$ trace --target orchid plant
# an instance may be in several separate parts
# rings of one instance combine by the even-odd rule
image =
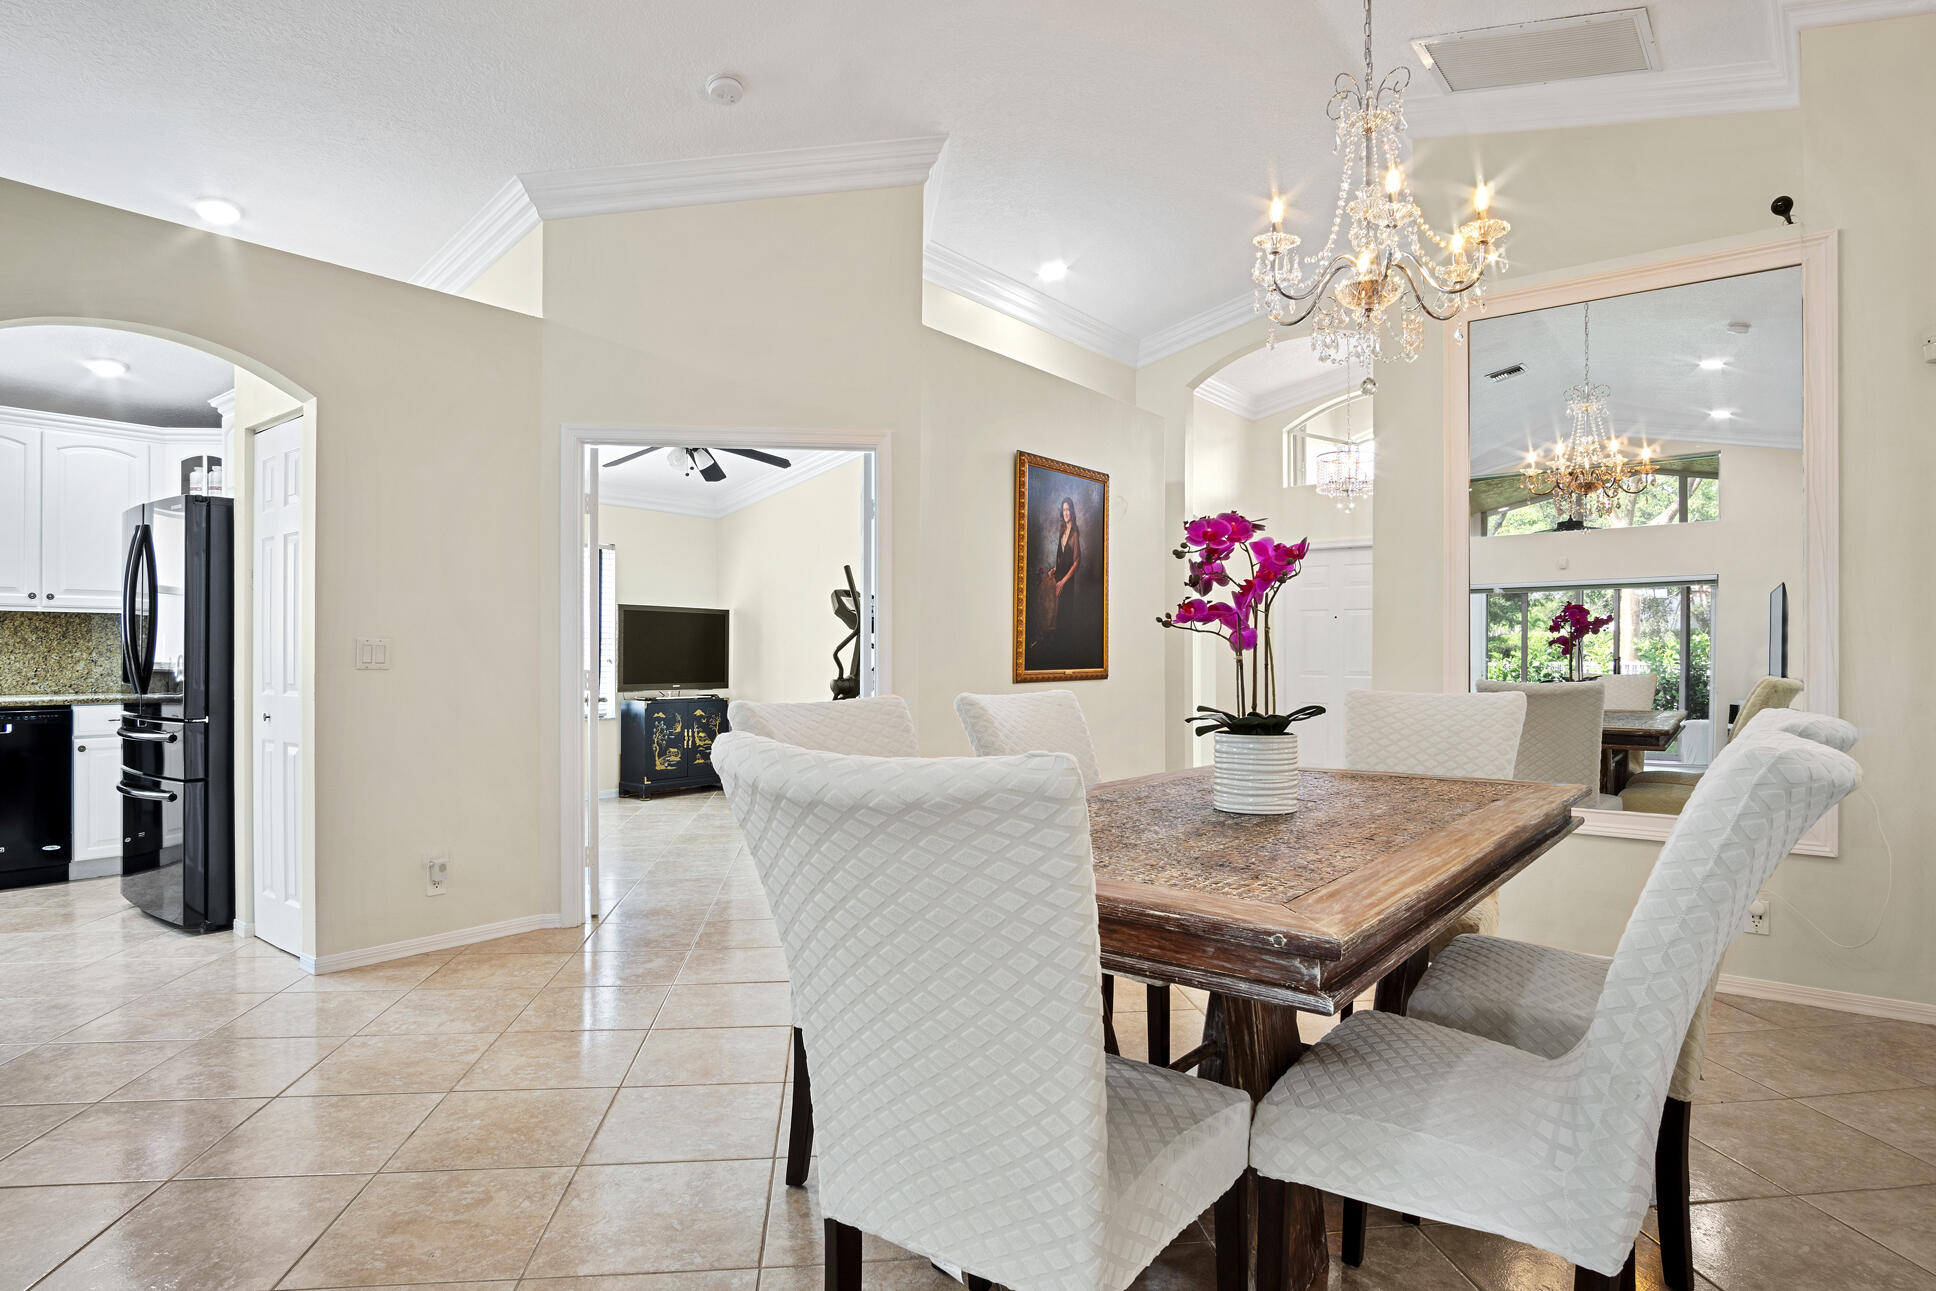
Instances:
[[[1264,534],[1264,523],[1233,511],[1195,519],[1185,524],[1184,541],[1172,554],[1188,562],[1186,585],[1194,595],[1157,620],[1161,626],[1217,636],[1226,642],[1234,658],[1237,700],[1235,713],[1200,705],[1196,715],[1189,718],[1199,736],[1215,731],[1249,735],[1285,735],[1291,723],[1323,714],[1322,706],[1309,705],[1287,714],[1276,714],[1276,673],[1269,614],[1279,590],[1298,574],[1309,547],[1308,539],[1284,545]]]
[[[1559,652],[1567,664],[1570,679],[1584,680],[1584,645],[1588,637],[1595,635],[1614,621],[1613,616],[1593,616],[1586,606],[1568,601],[1549,624],[1549,647]]]

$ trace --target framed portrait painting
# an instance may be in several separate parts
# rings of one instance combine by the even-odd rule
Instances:
[[[1018,682],[1100,679],[1108,677],[1108,475],[1026,452],[1017,452],[1015,468],[1013,642],[1013,681]]]

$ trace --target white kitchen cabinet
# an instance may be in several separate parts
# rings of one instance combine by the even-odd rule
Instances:
[[[41,432],[0,423],[0,608],[38,608],[41,564],[40,478]]]
[[[205,438],[179,439],[171,438],[156,444],[152,447],[151,480],[147,501],[178,495],[182,492],[180,466],[185,459],[204,456],[226,457],[223,436],[213,435]]]
[[[148,499],[150,484],[150,444],[132,438],[69,430],[44,431],[41,446],[41,608],[52,610],[119,610],[123,563],[122,534],[123,512]]]
[[[121,858],[123,851],[123,800],[115,788],[121,777],[121,743],[117,737],[76,735],[73,740],[72,865]]]

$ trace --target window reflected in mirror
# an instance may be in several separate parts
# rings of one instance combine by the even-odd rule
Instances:
[[[1593,743],[1603,768],[1595,805],[1608,810],[1675,812],[1746,710],[1786,700],[1794,687],[1763,684],[1766,677],[1800,676],[1806,548],[1803,479],[1802,309],[1800,269],[1787,268],[1476,320],[1469,325],[1470,680],[1474,687],[1528,690],[1527,754],[1537,747]],[[1599,728],[1550,729],[1545,713],[1580,710],[1541,699],[1577,677],[1602,687],[1605,697]],[[1596,628],[1578,639],[1561,615],[1571,604]],[[1547,778],[1522,755],[1521,777]]]

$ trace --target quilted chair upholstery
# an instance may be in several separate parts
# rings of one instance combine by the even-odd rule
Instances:
[[[1622,795],[1626,810],[1675,815],[1682,810],[1692,790],[1704,773],[1657,770],[1638,773],[1629,782]],[[1729,730],[1729,739],[1736,738],[1760,713],[1783,710],[1799,695],[1803,685],[1801,679],[1762,677],[1753,687]]]
[[[1253,1130],[1252,1163],[1263,1175],[1524,1241],[1607,1277],[1622,1276],[1649,1201],[1654,1142],[1676,1061],[1709,984],[1761,885],[1810,825],[1856,785],[1860,772],[1847,754],[1782,732],[1732,745],[1718,757],[1664,845],[1610,963],[1586,1033],[1560,1057],[1548,1057],[1408,1016],[1360,1012],[1326,1035],[1285,1075],[1260,1105]]]
[[[832,752],[887,757],[915,757],[920,756],[907,700],[897,696],[879,696],[840,701],[769,703],[735,700],[728,707],[729,728],[798,746]]]
[[[1591,791],[1577,806],[1603,810],[1622,810],[1618,796],[1599,793],[1606,690],[1599,681],[1572,683],[1533,683],[1480,680],[1475,687],[1481,693],[1521,692],[1527,698],[1526,724],[1518,750],[1514,778],[1529,781],[1583,784]]]
[[[800,747],[839,753],[912,758],[919,754],[908,704],[896,695],[837,701],[762,703],[739,700],[728,705],[728,727]],[[812,1080],[797,1016],[793,1030],[793,1093],[785,1181],[789,1187],[804,1187],[810,1169],[815,1129]]]
[[[1350,769],[1493,779],[1512,779],[1525,720],[1526,702],[1522,695],[1440,694],[1360,690],[1346,693],[1345,768]],[[1497,894],[1488,894],[1434,941],[1433,953],[1458,935],[1495,933],[1499,919]]]
[[[1044,753],[1005,758],[914,760],[843,756],[790,747],[735,730],[717,740],[713,758],[779,924],[814,1073],[822,1211],[843,1248],[846,1225],[1021,1291],[1119,1291],[1210,1205],[1227,1215],[1247,1158],[1249,1103],[1243,1092],[1103,1053],[1095,884],[1082,779],[1072,756]]]
[[[1345,694],[1345,768],[1350,769],[1490,779],[1512,779],[1526,710],[1524,697],[1357,690]]]
[[[1645,712],[1654,710],[1659,677],[1653,672],[1633,672],[1601,675],[1598,679],[1606,694],[1605,708],[1609,711],[1634,712]]]
[[[1075,757],[1086,788],[1093,788],[1100,780],[1094,746],[1076,695],[1066,689],[1013,694],[959,694],[953,703],[977,756],[1006,756],[1038,751],[1065,752]]]
[[[1587,1033],[1612,963],[1608,958],[1494,937],[1461,936],[1435,960],[1409,1000],[1408,1016],[1494,1040],[1550,1059],[1563,1057]],[[1698,1090],[1710,1009],[1718,977],[1718,969],[1688,1026],[1668,1087],[1668,1104],[1655,1151],[1655,1197],[1659,1205],[1663,1268],[1671,1291],[1693,1291],[1688,1153],[1689,1106]],[[1783,731],[1847,753],[1860,737],[1856,726],[1837,718],[1791,710],[1766,710],[1736,738],[1753,740]]]

